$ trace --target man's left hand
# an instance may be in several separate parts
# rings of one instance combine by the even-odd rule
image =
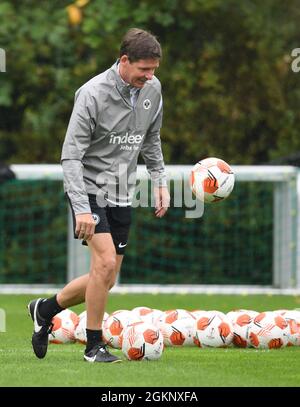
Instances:
[[[155,216],[160,218],[164,216],[166,213],[170,205],[170,195],[167,186],[162,186],[158,187],[154,187],[155,208]]]

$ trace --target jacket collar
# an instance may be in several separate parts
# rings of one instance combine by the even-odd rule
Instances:
[[[146,83],[142,89],[140,89],[136,88],[131,85],[123,80],[120,75],[119,70],[118,63],[119,65],[119,59],[117,59],[117,60],[111,67],[111,71],[113,74],[114,79],[117,87],[122,96],[126,99],[127,103],[131,104],[130,96],[130,92],[133,88],[134,89],[140,93],[146,85]]]
[[[119,59],[112,65],[111,69],[114,75],[114,78],[119,89],[122,90],[125,88],[126,89],[128,89],[128,92],[131,88],[131,86],[130,84],[125,82],[121,77],[119,73],[119,69],[118,67],[119,63]]]

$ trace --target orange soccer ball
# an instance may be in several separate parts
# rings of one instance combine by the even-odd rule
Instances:
[[[120,339],[121,347],[123,353],[128,360],[142,361],[140,360],[155,360],[159,359],[162,355],[164,349],[163,336],[160,330],[156,326],[145,322],[141,321],[128,325],[124,330],[122,334]]]
[[[190,176],[190,185],[193,193],[198,199],[206,203],[216,202],[227,198],[233,190],[235,179],[234,173],[231,167],[222,159],[211,157],[212,158],[207,158],[200,161],[193,167]]]

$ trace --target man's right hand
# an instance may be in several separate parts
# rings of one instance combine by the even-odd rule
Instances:
[[[95,228],[95,222],[92,216],[92,214],[88,213],[84,214],[80,214],[76,215],[76,226],[75,233],[78,238],[87,241],[91,240],[94,234]]]

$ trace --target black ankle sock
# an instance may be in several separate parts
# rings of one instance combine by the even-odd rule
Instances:
[[[42,318],[46,319],[47,320],[52,320],[52,319],[55,315],[65,309],[58,304],[55,294],[55,296],[47,299],[41,302],[39,305],[38,311]]]
[[[94,346],[102,343],[102,330],[94,330],[86,329],[87,338],[87,342],[85,351],[86,353],[90,351]]]

